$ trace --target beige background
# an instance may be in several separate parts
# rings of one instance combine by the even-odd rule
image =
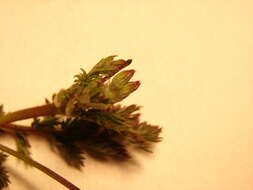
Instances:
[[[5,110],[10,111],[43,103],[44,99],[61,88],[67,87],[72,83],[73,75],[79,72],[79,68],[90,69],[99,59],[108,55],[118,54],[121,58],[133,58],[132,69],[137,69],[135,79],[143,82],[139,90],[127,99],[124,103],[137,103],[144,106],[142,119],[163,126],[164,141],[158,145],[153,155],[135,154],[138,164],[112,165],[95,161],[90,158],[86,158],[86,166],[81,173],[66,166],[59,157],[52,153],[45,142],[40,139],[31,138],[33,157],[65,176],[83,189],[90,190],[117,190],[121,189],[172,190],[253,190],[253,184],[253,74],[253,3],[249,0],[169,0],[165,1],[133,0],[124,1],[46,0],[22,0],[10,1],[0,0],[0,101],[5,104]],[[35,189],[40,190],[60,190],[65,189],[37,170],[25,167],[11,157],[7,164],[11,176],[12,184],[8,189],[15,190]],[[12,147],[14,142],[1,138],[2,143]]]

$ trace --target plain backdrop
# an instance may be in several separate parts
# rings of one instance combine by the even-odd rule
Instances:
[[[121,58],[132,58],[134,63],[128,68],[137,70],[134,80],[141,80],[142,86],[124,102],[124,104],[136,103],[142,106],[142,119],[163,127],[163,141],[156,146],[153,154],[134,153],[136,162],[122,165],[99,162],[87,156],[83,171],[77,171],[69,167],[55,154],[50,150],[48,144],[42,139],[31,137],[33,159],[39,161],[64,176],[84,190],[141,190],[253,190],[253,61],[253,3],[249,0],[156,0],[101,1],[95,0],[16,0],[10,1],[0,0],[0,103],[4,103],[6,112],[44,103],[44,97],[50,98],[53,93],[72,84],[73,76],[78,73],[80,68],[88,70],[103,57],[116,54]],[[12,183],[8,189],[13,190],[25,190],[29,189],[44,190],[63,190],[63,187],[39,171],[25,165],[10,157],[6,164]],[[1,136],[0,142],[11,147],[15,147],[13,141]]]

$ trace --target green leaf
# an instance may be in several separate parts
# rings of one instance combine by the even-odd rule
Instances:
[[[59,116],[45,116],[42,118],[34,118],[33,123],[32,121],[32,126],[39,130],[41,130],[54,131],[54,127],[55,127],[60,124],[62,123],[62,118]]]
[[[71,142],[68,142],[67,140],[56,134],[54,136],[54,144],[59,152],[61,156],[65,161],[67,164],[78,169],[79,169],[84,165],[84,161],[83,152],[80,148],[80,147],[75,144]]]
[[[113,158],[118,159],[126,159],[130,158],[130,156],[124,145],[117,142],[109,138],[104,138],[101,137],[97,138],[91,138],[86,141],[84,145],[88,150],[96,154],[101,156]]]
[[[122,116],[128,117],[126,116],[128,116],[134,112],[138,111],[141,107],[135,104],[131,104],[133,105],[126,106],[121,108],[121,107],[119,107],[120,109],[116,112]]]
[[[27,136],[23,131],[16,129],[15,132],[15,139],[16,143],[17,151],[18,152],[22,154],[27,157],[30,157],[30,153],[31,154],[29,150],[30,146],[29,142],[26,136]]]
[[[5,154],[1,153],[0,154],[0,189],[2,189],[6,187],[7,187],[10,182],[9,177],[7,171],[3,165],[3,163],[6,159],[7,156]]]
[[[59,108],[63,106],[65,106],[68,101],[68,98],[67,91],[63,89],[59,91],[53,98],[53,102],[56,107]]]
[[[136,105],[132,105],[123,107],[119,105],[113,106],[110,110],[102,111],[98,111],[92,115],[96,115],[96,117],[90,117],[87,115],[88,118],[92,118],[94,122],[98,123],[108,129],[114,130],[119,137],[120,135],[123,143],[130,144],[128,143],[135,145],[135,147],[141,148],[149,152],[150,145],[155,142],[159,142],[162,140],[160,136],[161,130],[160,126],[151,125],[146,122],[139,122],[140,113],[134,113],[139,110],[140,107]]]
[[[78,74],[74,76],[75,80],[73,81],[76,83],[81,83],[86,80],[87,75],[85,70],[81,68],[80,70],[82,71]]]

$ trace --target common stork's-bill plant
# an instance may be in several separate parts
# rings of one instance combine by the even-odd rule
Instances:
[[[3,164],[7,155],[13,156],[38,169],[59,182],[66,187],[72,190],[78,190],[79,188],[58,174],[31,158],[30,145],[27,136],[32,135],[39,135],[45,138],[68,165],[80,169],[84,164],[84,154],[91,154],[106,159],[127,160],[131,157],[127,147],[132,146],[142,150],[150,152],[152,143],[159,142],[161,139],[160,135],[161,129],[159,126],[153,125],[140,121],[139,106],[134,104],[126,106],[122,106],[119,102],[128,96],[139,87],[140,81],[130,81],[135,71],[133,70],[121,70],[130,64],[131,60],[115,59],[115,55],[101,59],[87,74],[82,68],[80,73],[76,75],[74,82],[69,88],[63,89],[53,95],[51,100],[46,99],[45,104],[12,112],[5,113],[2,105],[0,108],[0,134],[14,137],[16,144],[16,150],[10,148],[0,143],[0,189],[7,187],[10,182],[7,171]],[[22,120],[32,118],[33,120],[30,126],[24,126],[12,122]]]

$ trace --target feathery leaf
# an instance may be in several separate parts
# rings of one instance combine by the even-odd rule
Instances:
[[[28,142],[27,136],[23,131],[16,129],[15,132],[15,139],[16,143],[17,151],[18,152],[22,154],[27,157],[30,157],[30,153],[29,149],[30,147],[29,140]]]
[[[4,154],[0,152],[0,189],[2,189],[8,186],[9,182],[10,184],[9,177],[7,171],[3,165],[3,163],[6,159],[7,156]]]
[[[54,138],[55,138],[55,142],[54,144],[58,150],[60,154],[67,164],[78,169],[79,169],[84,165],[84,161],[83,152],[76,144],[69,142],[65,141],[59,137],[55,135]]]

